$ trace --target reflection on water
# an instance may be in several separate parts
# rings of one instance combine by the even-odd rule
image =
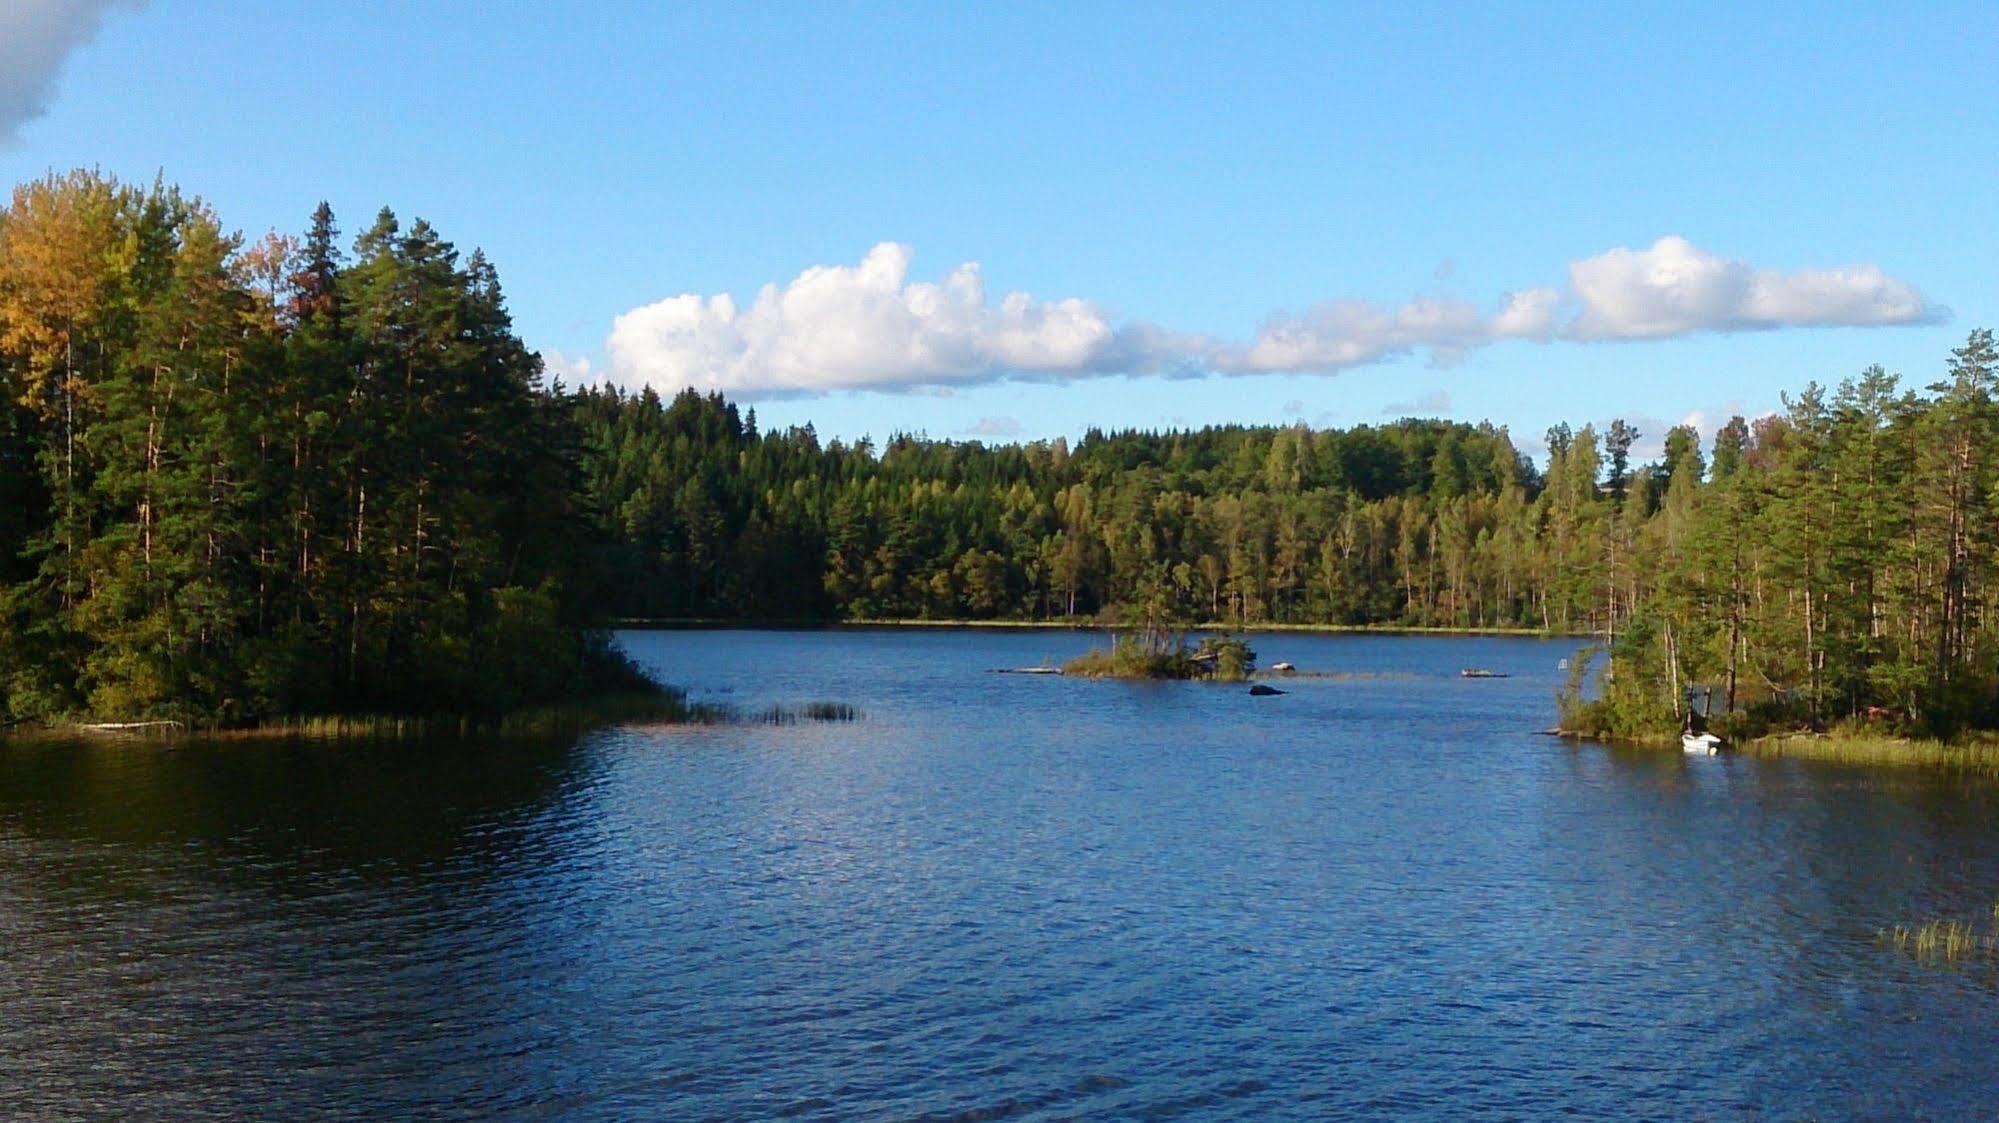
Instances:
[[[1272,636],[1257,641],[1265,659],[1395,678],[1297,681],[1281,699],[1199,684],[1129,685],[982,673],[1074,654],[1088,640],[1066,633],[635,633],[632,650],[700,698],[749,707],[835,699],[862,709],[854,725],[612,730],[574,742],[435,745],[12,743],[0,757],[0,1117],[308,1115],[633,1117],[1280,1114],[1935,1115],[1989,1112],[1999,984],[1989,967],[1927,967],[1878,947],[1880,926],[1984,912],[1999,898],[1999,789],[1982,782],[1569,744],[1543,736],[1566,645],[1525,640]],[[1512,679],[1460,681],[1462,665],[1512,672]]]

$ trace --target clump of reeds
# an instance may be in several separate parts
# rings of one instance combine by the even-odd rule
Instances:
[[[282,717],[235,729],[199,729],[203,737],[232,739],[285,738],[343,740],[393,740],[462,739],[477,736],[532,737],[569,734],[607,725],[635,723],[681,723],[711,720],[712,707],[688,703],[681,690],[657,687],[616,693],[482,716],[363,714]]]
[[[1999,930],[1981,931],[1975,923],[1953,918],[1939,918],[1912,926],[1897,925],[1879,932],[1881,941],[1895,950],[1925,962],[1941,963],[1974,960],[1999,960]],[[1994,924],[1999,926],[1999,904],[1994,904],[1992,912]]]
[[[1999,777],[1999,745],[1989,741],[1948,742],[1850,734],[1828,735],[1795,734],[1761,738],[1746,742],[1741,750],[1749,755],[1810,760],[1852,766],[1923,768]]]
[[[851,722],[859,719],[859,711],[852,705],[838,702],[816,701],[799,706],[774,704],[751,715],[748,719],[751,723],[770,725],[793,725],[805,722]]]

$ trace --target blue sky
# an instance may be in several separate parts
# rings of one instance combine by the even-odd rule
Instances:
[[[0,178],[89,164],[138,180],[162,170],[249,232],[296,228],[323,197],[355,232],[385,203],[496,259],[522,336],[593,379],[706,381],[752,399],[765,423],[816,422],[822,434],[1044,437],[1106,427],[1252,422],[1367,423],[1404,410],[1505,423],[1527,444],[1553,422],[1635,417],[1652,438],[1689,413],[1760,412],[1809,379],[1835,381],[1875,362],[1927,383],[1971,327],[1999,324],[1999,83],[1990,6],[1458,6],[928,5],[378,4],[322,5],[24,0],[28,13],[0,19]],[[845,267],[778,294],[759,312],[757,292],[818,267]],[[984,289],[940,284],[973,261]],[[42,21],[5,46],[5,20]]]

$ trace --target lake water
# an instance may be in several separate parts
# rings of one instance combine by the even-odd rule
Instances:
[[[1286,697],[1250,698],[1241,686],[1106,683],[984,673],[1079,653],[1091,638],[1065,632],[745,631],[629,633],[628,650],[698,698],[751,708],[829,699],[859,706],[857,723],[601,731],[571,742],[379,747],[263,744],[0,744],[0,1117],[952,1118],[1043,1117],[1988,1117],[1999,1102],[1999,979],[1990,967],[1923,964],[1879,945],[1878,928],[1939,917],[1988,918],[1999,895],[1999,791],[1981,782],[1570,744],[1545,735],[1568,641],[1261,635],[1262,659],[1374,677],[1295,681]],[[1513,677],[1463,681],[1468,665]]]

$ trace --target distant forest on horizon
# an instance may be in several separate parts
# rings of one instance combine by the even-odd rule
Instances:
[[[244,241],[196,198],[79,171],[22,185],[0,216],[0,718],[170,716],[235,723],[303,713],[488,711],[575,694],[619,664],[593,628],[630,618],[1088,620],[1156,628],[1277,623],[1523,628],[1604,635],[1612,653],[1611,725],[1636,730],[1675,720],[1686,682],[1725,682],[1729,705],[1817,724],[1859,715],[1935,731],[1998,724],[1999,348],[1979,329],[1916,389],[1877,367],[1796,393],[1778,415],[1728,421],[1710,443],[1685,425],[1664,434],[1664,456],[1636,464],[1631,426],[1551,428],[1544,471],[1494,426],[1416,419],[1346,430],[1237,425],[1000,445],[898,436],[884,443],[821,441],[809,426],[770,430],[721,395],[560,387],[514,334],[494,266],[384,209],[348,246],[323,205],[302,235]]]

